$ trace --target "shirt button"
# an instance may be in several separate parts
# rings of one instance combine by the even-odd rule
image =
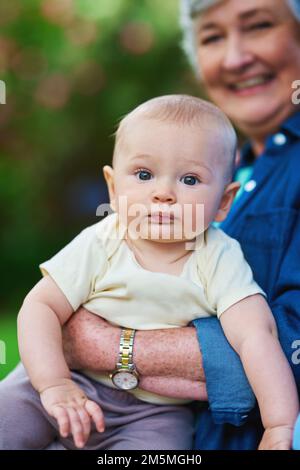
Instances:
[[[284,145],[287,141],[287,140],[286,136],[282,133],[278,133],[274,135],[273,140],[274,144],[280,146]]]
[[[249,192],[250,192],[255,189],[256,185],[257,185],[256,181],[252,180],[251,180],[247,182],[244,187],[244,191]]]

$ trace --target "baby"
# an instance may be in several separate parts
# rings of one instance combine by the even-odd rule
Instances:
[[[39,422],[40,435],[39,447],[45,447],[59,435],[65,448],[74,448],[73,439],[77,448],[118,449],[192,449],[194,423],[192,399],[197,397],[197,381],[186,395],[186,401],[175,397],[167,380],[166,396],[155,393],[155,380],[151,393],[139,388],[139,376],[134,364],[133,347],[135,330],[184,327],[196,318],[217,315],[228,340],[240,357],[247,376],[257,398],[265,430],[259,449],[290,449],[293,429],[298,410],[298,399],[292,374],[278,342],[275,323],[261,290],[255,282],[238,243],[210,224],[214,221],[221,222],[227,214],[240,184],[231,181],[236,149],[236,137],[229,120],[214,106],[191,96],[171,95],[153,99],[139,106],[122,120],[117,131],[112,167],[104,166],[104,172],[114,213],[80,233],[72,242],[51,259],[40,266],[44,276],[26,297],[18,316],[18,330],[20,354],[30,380],[32,397],[40,396],[40,408],[35,408],[35,421],[31,420],[32,426]],[[123,328],[115,372],[97,375],[87,370],[71,374],[63,355],[61,328],[81,304],[88,310]],[[28,448],[37,448],[37,442],[28,442]]]

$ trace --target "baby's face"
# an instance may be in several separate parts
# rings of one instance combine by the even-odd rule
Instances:
[[[113,176],[110,185],[111,203],[125,225],[130,226],[130,234],[134,229],[138,236],[167,242],[179,240],[190,240],[207,228],[218,212],[225,186],[224,172],[222,166],[223,159],[219,158],[222,149],[218,131],[204,130],[195,125],[183,125],[152,119],[138,118],[125,129],[126,135],[122,135],[113,171],[109,170]]]

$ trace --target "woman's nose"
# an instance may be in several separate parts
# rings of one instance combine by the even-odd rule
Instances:
[[[223,60],[223,68],[228,71],[236,72],[237,71],[242,71],[253,62],[254,58],[253,53],[249,49],[241,36],[237,35],[229,37],[226,42],[224,55]]]

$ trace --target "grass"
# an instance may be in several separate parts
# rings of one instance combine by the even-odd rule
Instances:
[[[15,366],[19,361],[19,357],[17,343],[16,320],[15,316],[11,315],[1,316],[0,323],[0,380],[2,380]]]

